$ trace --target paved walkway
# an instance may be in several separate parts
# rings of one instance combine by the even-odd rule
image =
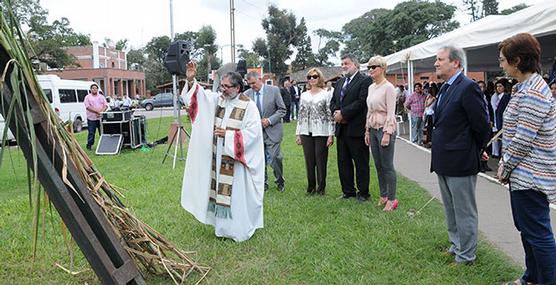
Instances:
[[[513,224],[509,199],[509,194],[507,188],[496,182],[490,177],[480,174],[477,180],[477,190],[476,194],[479,217],[479,229],[486,238],[510,257],[517,263],[524,266],[524,255],[520,237]],[[395,155],[395,163],[396,169],[399,173],[408,178],[415,181],[441,202],[440,194],[436,174],[429,172],[430,160],[430,150],[409,143],[406,139],[398,137],[396,144]],[[552,205],[551,220],[553,229],[556,229],[556,206]]]

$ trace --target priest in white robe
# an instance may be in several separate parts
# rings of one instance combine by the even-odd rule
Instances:
[[[248,240],[254,233],[256,229],[263,227],[264,172],[265,168],[263,140],[261,121],[256,104],[245,95],[240,94],[242,79],[238,73],[232,72],[225,75],[221,82],[222,94],[205,90],[195,81],[196,63],[191,62],[187,67],[187,81],[181,95],[188,108],[188,112],[192,122],[191,138],[189,144],[183,181],[181,201],[182,207],[202,223],[215,226],[215,236],[229,238],[237,242]]]

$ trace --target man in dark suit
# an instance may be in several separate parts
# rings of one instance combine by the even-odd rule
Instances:
[[[440,91],[435,106],[432,135],[433,139],[431,159],[431,172],[436,172],[444,205],[450,245],[448,252],[454,256],[457,264],[472,264],[476,258],[476,254],[478,226],[478,217],[475,194],[476,182],[481,159],[488,159],[483,150],[490,136],[490,129],[486,106],[482,93],[477,84],[462,73],[462,66],[464,66],[465,54],[462,49],[452,46],[447,46],[438,50],[435,65],[437,78],[445,81]]]
[[[292,80],[290,84],[289,90],[291,95],[291,115],[292,119],[297,120],[299,109],[299,105],[301,92],[300,91],[296,81]]]
[[[289,88],[290,84],[289,79],[285,79],[283,82],[282,87],[280,90],[281,95],[286,108],[286,113],[284,117],[283,118],[283,122],[285,123],[289,123],[291,118],[290,116],[291,106],[291,101],[292,97],[290,93]]]
[[[286,109],[279,88],[275,86],[264,84],[262,79],[257,72],[249,72],[246,76],[248,85],[252,87],[243,93],[252,99],[257,104],[261,117],[261,123],[263,127],[263,134],[266,165],[272,167],[276,183],[279,191],[283,192],[285,188],[285,181],[283,175],[283,165],[282,161],[283,157],[280,146],[283,136],[283,130],[282,119],[286,113]],[[267,177],[265,170],[265,192],[268,188]]]
[[[337,82],[330,105],[336,124],[335,134],[337,138],[337,144],[338,170],[344,199],[355,197],[362,202],[367,201],[369,197],[369,150],[364,141],[365,125],[366,121],[367,107],[366,100],[369,86],[371,83],[371,78],[363,75],[359,72],[359,63],[353,55],[347,54],[341,57],[341,63],[343,72],[345,76]],[[357,186],[357,193],[354,183],[354,163]]]

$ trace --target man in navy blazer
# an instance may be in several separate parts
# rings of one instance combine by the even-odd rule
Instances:
[[[444,205],[450,245],[448,252],[455,256],[455,262],[459,264],[472,264],[476,258],[476,254],[478,227],[478,218],[475,194],[475,187],[481,159],[487,159],[486,152],[483,156],[483,150],[490,136],[490,129],[487,108],[478,84],[466,77],[462,72],[466,55],[462,49],[452,46],[446,46],[438,50],[435,65],[437,77],[445,81],[439,93],[439,97],[436,102],[433,120],[431,166],[431,171],[437,173],[442,199]]]
[[[349,54],[345,54],[341,58],[342,69],[345,76],[337,82],[330,104],[330,108],[333,114],[335,124],[335,134],[337,138],[337,159],[339,175],[344,199],[348,199],[352,197],[357,197],[357,201],[364,202],[369,199],[369,182],[370,178],[369,163],[369,149],[364,140],[365,127],[367,110],[366,100],[368,92],[368,88],[371,83],[371,78],[367,76],[363,75],[359,72],[359,63],[353,55]],[[354,165],[355,167],[355,173],[357,189],[355,188],[354,179]]]

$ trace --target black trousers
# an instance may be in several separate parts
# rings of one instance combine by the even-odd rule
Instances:
[[[364,142],[364,137],[352,137],[341,135],[337,137],[337,158],[340,181],[343,193],[348,196],[356,196],[357,192],[354,183],[354,164],[355,166],[355,172],[358,194],[363,197],[368,198],[369,196],[369,181],[370,177],[369,160],[369,149]]]
[[[326,145],[328,137],[322,136],[300,135],[304,154],[308,185],[307,192],[312,193],[317,192],[320,194],[325,194],[327,168],[328,148]],[[318,180],[318,188],[315,187]],[[316,169],[316,176],[315,173],[315,167]]]

